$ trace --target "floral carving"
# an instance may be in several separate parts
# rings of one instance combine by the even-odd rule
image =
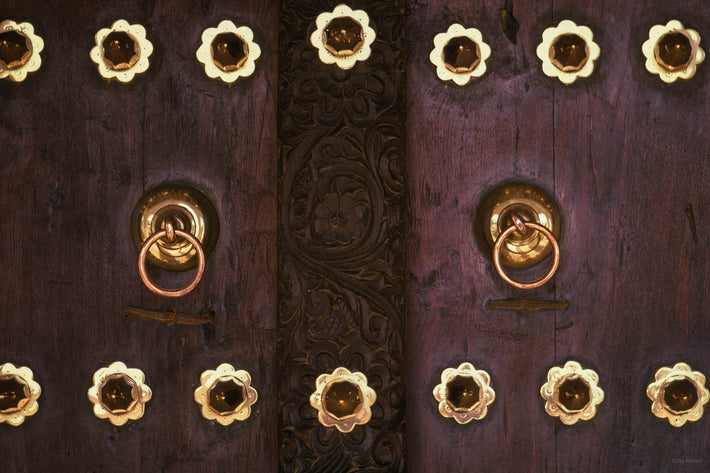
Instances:
[[[316,30],[316,19],[323,10],[322,2],[282,2],[282,24],[287,25],[282,36],[279,105],[282,113],[278,131],[281,148],[280,307],[281,370],[288,375],[281,384],[281,438],[280,467],[284,472],[330,471],[398,472],[404,470],[402,442],[404,407],[401,367],[403,335],[403,205],[405,196],[404,175],[404,1],[379,1],[368,3],[369,25],[377,31],[377,39],[371,44],[371,56],[347,69],[321,63],[317,50],[306,41]],[[361,372],[377,394],[369,421],[346,433],[321,425],[309,399],[316,388],[317,377],[339,367]]]

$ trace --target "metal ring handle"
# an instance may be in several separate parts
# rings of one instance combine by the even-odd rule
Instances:
[[[504,242],[514,231],[518,230],[517,225],[513,225],[509,227],[499,235],[495,242],[493,250],[493,257],[494,265],[501,278],[509,284],[520,289],[531,289],[539,287],[548,282],[553,276],[558,268],[560,260],[560,249],[557,241],[552,232],[542,225],[532,222],[524,222],[524,226],[538,231],[547,237],[553,248],[553,261],[551,266],[547,273],[540,278],[530,282],[520,282],[513,279],[508,276],[502,266],[500,256],[500,251]]]
[[[192,291],[200,281],[204,273],[205,267],[205,255],[200,242],[196,237],[189,233],[178,229],[174,229],[174,235],[185,239],[192,244],[196,251],[198,259],[196,272],[191,281],[186,285],[177,289],[169,289],[161,287],[152,282],[147,273],[146,266],[146,256],[149,249],[157,240],[169,236],[168,229],[166,228],[151,235],[143,244],[140,250],[138,260],[138,268],[140,276],[143,282],[152,292],[165,297],[180,297],[185,295]]]

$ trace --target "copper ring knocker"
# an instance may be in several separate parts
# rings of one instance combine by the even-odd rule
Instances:
[[[550,230],[544,226],[533,222],[526,222],[517,214],[511,212],[511,217],[513,224],[500,234],[495,242],[493,250],[493,260],[496,269],[501,278],[509,284],[520,289],[531,289],[539,287],[548,282],[553,276],[558,268],[560,261],[560,250],[558,242]],[[513,279],[507,275],[501,263],[501,249],[505,241],[511,234],[517,230],[523,235],[527,234],[530,229],[536,230],[542,233],[551,243],[553,250],[553,261],[551,266],[547,273],[540,278],[530,282],[520,282]]]
[[[167,297],[180,297],[185,295],[192,291],[200,281],[205,271],[205,254],[202,246],[199,240],[191,234],[182,230],[176,229],[172,222],[166,220],[164,229],[156,232],[146,239],[140,250],[138,260],[138,269],[143,283],[153,292],[159,295]],[[170,243],[174,242],[176,237],[180,237],[188,241],[195,248],[197,256],[197,269],[191,281],[186,285],[180,288],[174,289],[169,289],[158,286],[151,280],[147,273],[146,264],[146,258],[148,251],[152,245],[162,238],[166,238]]]

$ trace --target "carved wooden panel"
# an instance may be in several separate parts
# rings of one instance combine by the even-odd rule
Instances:
[[[377,34],[370,58],[347,71],[320,62],[316,49],[308,42],[318,14],[333,9],[329,2],[288,0],[281,3],[280,85],[280,234],[279,283],[281,440],[280,468],[287,472],[403,471],[404,465],[403,425],[404,415],[403,352],[404,324],[404,124],[404,1],[355,1],[349,6],[366,11]],[[317,376],[339,366],[363,372],[378,395],[370,422],[345,435],[320,425],[308,401]]]

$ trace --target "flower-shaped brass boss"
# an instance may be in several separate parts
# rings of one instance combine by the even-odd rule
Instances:
[[[447,418],[453,418],[460,424],[466,424],[473,420],[481,420],[487,415],[488,407],[495,399],[495,393],[490,384],[491,380],[488,372],[481,370],[476,370],[471,363],[462,363],[456,368],[446,368],[441,375],[441,383],[434,387],[433,395],[439,403],[438,408],[441,415]]]
[[[320,60],[326,64],[335,64],[341,69],[351,69],[357,61],[363,61],[369,58],[371,54],[371,45],[376,37],[374,29],[369,26],[369,16],[362,10],[353,10],[341,3],[331,12],[320,13],[316,20],[316,29],[310,37],[311,44],[318,49]]]
[[[127,368],[123,362],[115,362],[110,365],[96,371],[93,378],[94,384],[88,391],[88,398],[94,405],[94,412],[97,417],[103,419],[107,418],[113,425],[118,426],[124,425],[129,419],[136,420],[140,419],[144,414],[145,404],[152,398],[152,390],[144,384],[145,378],[144,374],[141,370],[133,368]]]
[[[662,367],[655,373],[655,381],[648,386],[647,395],[652,402],[652,411],[655,416],[662,419],[667,418],[670,424],[676,427],[681,427],[688,421],[697,421],[703,416],[704,406],[710,398],[710,393],[705,384],[706,378],[702,373],[691,370],[690,366],[685,363],[678,363],[671,367]]]
[[[253,40],[253,31],[248,27],[244,26],[236,27],[232,21],[224,20],[215,28],[207,28],[202,35],[202,43],[196,53],[197,59],[204,65],[206,75],[211,78],[215,78],[229,84],[233,83],[241,77],[249,77],[255,70],[255,61],[261,56],[261,49]]]
[[[695,75],[698,64],[702,63],[706,55],[700,45],[700,36],[696,30],[684,28],[683,24],[677,20],[671,20],[665,25],[654,25],[649,32],[649,39],[643,43],[642,48],[643,53],[646,58],[645,67],[650,73],[658,75],[665,83],[672,83],[679,79],[690,79]]]
[[[216,370],[205,370],[200,377],[201,385],[194,391],[194,399],[200,405],[203,417],[209,420],[215,420],[222,425],[229,425],[236,420],[243,421],[251,415],[251,407],[258,399],[257,391],[251,385],[251,377],[246,370],[236,370],[232,365],[225,363],[218,366]]]
[[[547,374],[547,381],[541,388],[540,393],[545,402],[545,410],[550,416],[557,417],[566,425],[571,425],[580,420],[589,420],[595,416],[597,407],[604,399],[604,391],[598,386],[599,378],[597,373],[590,369],[583,369],[580,364],[574,361],[569,361],[562,367],[552,367]]]
[[[588,77],[594,71],[594,62],[600,56],[600,48],[593,40],[593,34],[590,28],[583,26],[579,26],[570,20],[563,20],[557,26],[545,29],[542,36],[542,41],[537,48],[537,55],[542,61],[542,67],[544,74],[550,77],[556,77],[565,84],[571,84],[579,77]]]
[[[18,426],[23,423],[26,417],[34,415],[38,410],[38,404],[37,400],[41,393],[41,389],[38,383],[33,380],[33,372],[27,367],[16,367],[10,363],[5,363],[0,365],[0,423],[6,422],[10,425],[14,426]]]
[[[44,44],[43,39],[34,34],[34,27],[29,23],[16,23],[10,20],[0,21],[0,79],[8,79],[17,82],[24,81],[28,73],[38,70],[41,64],[41,58],[39,53],[43,50]]]
[[[486,61],[491,53],[491,48],[483,41],[481,32],[475,28],[465,28],[459,24],[452,24],[445,33],[438,33],[434,39],[434,47],[429,56],[431,62],[436,66],[437,76],[443,81],[450,80],[460,86],[466,85],[470,81],[483,75],[486,70]]]
[[[311,394],[310,401],[311,406],[318,410],[318,419],[321,424],[327,427],[335,426],[340,432],[351,432],[356,425],[366,424],[371,419],[371,407],[376,400],[376,392],[368,386],[366,376],[359,372],[350,372],[347,368],[338,367],[330,374],[321,374],[316,381],[316,391]]]
[[[107,80],[115,79],[124,83],[132,81],[136,74],[145,72],[149,66],[149,57],[153,51],[153,44],[147,40],[145,27],[137,24],[133,25],[124,20],[118,20],[112,24],[110,28],[104,28],[98,31],[95,37],[96,44],[90,53],[91,60],[97,64],[100,75]]]

